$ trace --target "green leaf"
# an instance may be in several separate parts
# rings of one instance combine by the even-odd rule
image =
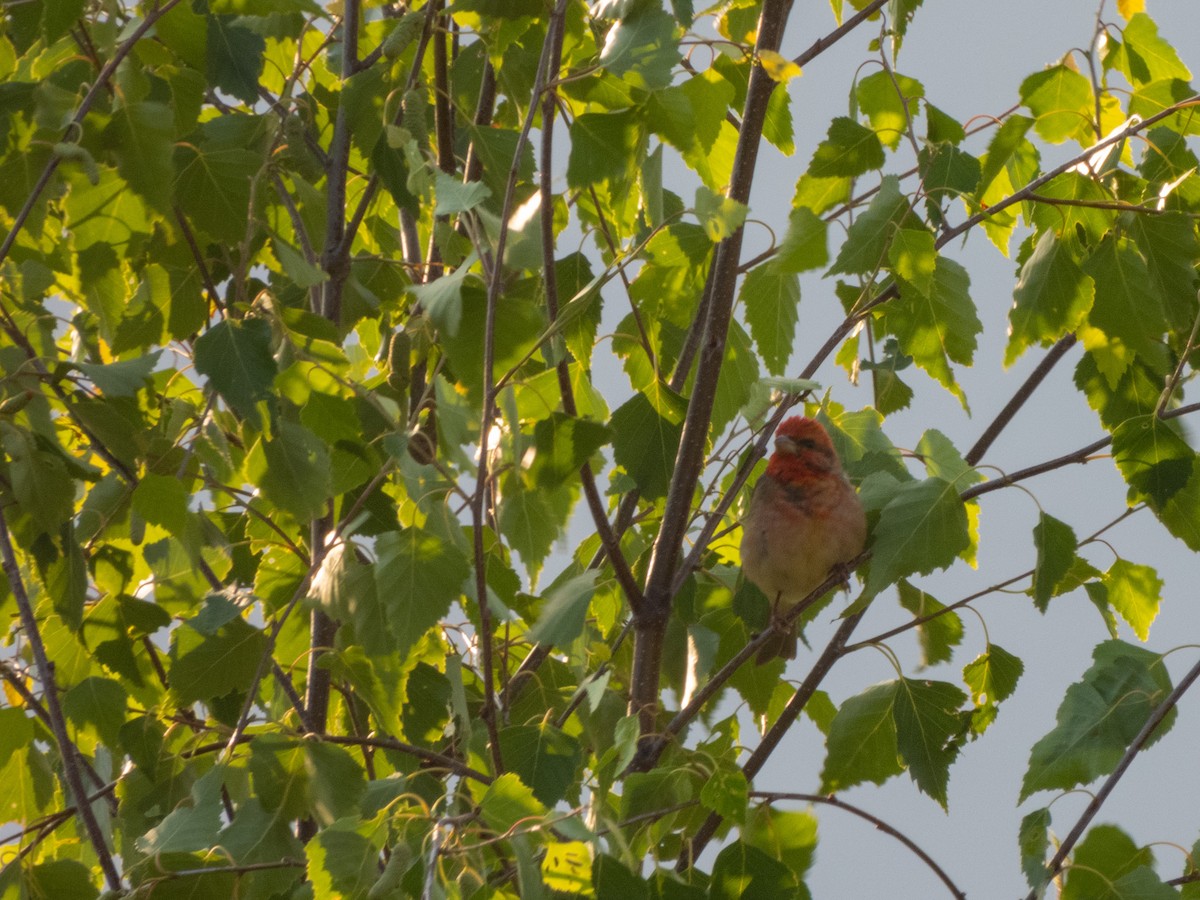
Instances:
[[[528,633],[528,640],[561,648],[567,648],[584,630],[588,609],[595,591],[596,573],[592,571],[576,576],[557,584],[547,592],[545,605],[535,625]]]
[[[911,123],[917,112],[918,99],[925,97],[924,87],[919,81],[897,73],[878,71],[858,81],[855,87],[855,94],[859,107],[869,120],[871,127],[884,145],[894,150],[910,127]]]
[[[1152,359],[1161,357],[1164,352],[1163,337],[1167,324],[1162,298],[1157,293],[1147,265],[1132,242],[1110,236],[1104,240],[1083,266],[1095,283],[1094,303],[1088,315],[1088,323],[1104,332],[1112,343],[1127,347],[1130,353]]]
[[[592,881],[597,900],[650,900],[651,895],[646,882],[615,858],[605,854],[597,854],[592,863]]]
[[[127,691],[119,682],[112,679],[92,676],[83,680],[66,691],[62,699],[63,711],[74,727],[81,730],[91,725],[102,743],[111,750],[120,747],[120,730],[126,719]]]
[[[356,817],[341,820],[321,830],[305,845],[306,874],[312,885],[313,895],[320,900],[339,898],[366,898],[368,891],[379,876],[379,860],[380,848],[361,832],[374,829]]]
[[[656,394],[659,401],[657,409],[646,394],[638,393],[613,412],[610,423],[615,461],[633,478],[644,498],[651,500],[665,496],[675,461],[682,432],[684,404],[682,398],[663,386]]]
[[[307,522],[323,514],[332,493],[329,450],[323,441],[299,423],[283,421],[277,424],[275,433],[269,441],[264,435],[259,447],[265,461],[265,471],[256,474],[256,481],[270,501],[291,513],[301,522]]]
[[[1012,694],[1023,671],[1022,661],[996,644],[989,644],[986,651],[967,664],[963,670],[964,683],[969,687],[976,709],[972,719],[972,730],[977,734],[982,734],[996,717],[998,705]]]
[[[1011,365],[1032,344],[1049,345],[1074,329],[1091,307],[1094,293],[1094,284],[1075,263],[1067,244],[1048,231],[1040,237],[1031,256],[1022,267],[1014,293],[1014,304],[1009,314],[1010,332],[1004,360],[1005,366]]]
[[[503,834],[519,822],[528,819],[531,825],[546,812],[545,808],[536,798],[532,790],[524,784],[518,775],[512,772],[507,772],[497,778],[489,785],[479,803],[479,811],[489,828],[496,833]]]
[[[243,691],[249,688],[267,644],[265,635],[239,616],[221,627],[215,634],[204,635],[186,622],[172,632],[169,673],[172,697],[175,703],[185,706],[196,701],[210,701],[236,691]]]
[[[1098,645],[1093,652],[1094,663],[1083,676],[1083,680],[1070,686],[1058,710],[1056,727],[1034,745],[1022,784],[1019,803],[1038,790],[1069,790],[1111,773],[1149,717],[1171,691],[1171,683],[1161,656],[1113,639]],[[1172,714],[1155,734],[1160,737],[1170,726]]]
[[[994,133],[983,158],[978,188],[980,196],[989,188],[995,179],[1006,167],[1011,160],[1022,155],[1033,155],[1036,159],[1036,151],[1025,136],[1033,124],[1033,120],[1015,113],[1006,119]]]
[[[749,211],[747,206],[721,194],[715,193],[702,185],[695,192],[695,213],[711,242],[717,243],[727,238],[742,226]]]
[[[901,228],[897,230],[889,249],[889,261],[895,275],[916,290],[921,296],[928,296],[933,288],[933,277],[938,260],[933,234],[925,229]]]
[[[709,900],[738,900],[757,897],[796,897],[801,888],[797,878],[791,870],[762,851],[738,839],[722,849],[714,862],[708,895]]]
[[[412,286],[408,289],[439,329],[447,336],[452,338],[458,335],[463,314],[463,288],[469,275],[472,285],[479,283],[479,276],[470,272],[470,266],[477,260],[473,252],[454,272],[424,284]]]
[[[1157,26],[1152,18],[1143,12],[1137,12],[1130,18],[1122,33],[1122,41],[1117,52],[1117,65],[1134,86],[1167,79],[1191,80],[1191,73],[1181,60],[1173,47],[1159,35]]]
[[[795,131],[790,103],[790,95],[785,84],[777,84],[769,98],[763,125],[763,137],[784,155],[790,157],[795,151]]]
[[[1092,137],[1091,122],[1095,108],[1091,85],[1085,77],[1062,63],[1024,79],[1020,88],[1021,101],[1035,117],[1034,128],[1040,136],[1052,144],[1074,138],[1089,144]]]
[[[900,485],[884,507],[874,531],[873,554],[870,570],[861,600],[872,597],[901,578],[916,572],[927,574],[935,569],[948,567],[970,543],[966,510],[954,485],[940,478],[929,478]]]
[[[461,595],[463,583],[470,574],[470,564],[461,550],[422,528],[411,527],[381,535],[377,538],[375,573],[378,595],[385,608],[396,642],[395,650],[403,658],[422,636],[448,613],[451,605]]]
[[[897,681],[872,686],[862,693],[845,701],[832,721],[826,744],[827,754],[821,776],[821,792],[835,792],[866,782],[880,784],[902,771],[893,712],[899,690]]]
[[[783,862],[801,880],[812,864],[817,847],[818,822],[816,816],[809,812],[787,811],[777,810],[765,803],[752,811],[747,822],[742,829],[742,840]]]
[[[806,174],[810,177],[821,179],[833,177],[855,177],[883,166],[885,159],[883,148],[879,138],[874,131],[846,117],[838,117],[832,121],[825,140],[820,143],[811,160]]]
[[[1118,559],[1112,565],[1104,577],[1109,603],[1133,629],[1140,640],[1144,641],[1148,639],[1150,627],[1159,611],[1164,583],[1153,568]]]
[[[575,418],[556,412],[550,418],[539,420],[534,429],[534,444],[536,451],[533,461],[529,468],[529,478],[533,485],[542,488],[552,488],[575,478],[581,469],[610,438],[609,430],[604,424],[587,419]]]
[[[147,472],[134,490],[132,497],[133,508],[149,523],[163,527],[176,536],[182,536],[186,530],[190,495],[184,482],[176,478]]]
[[[156,367],[162,351],[158,350],[132,359],[105,364],[75,363],[75,367],[88,377],[103,394],[110,397],[133,397],[146,386],[147,380]]]
[[[700,802],[707,809],[739,825],[745,823],[749,796],[749,783],[741,770],[728,765],[723,765],[710,772],[700,791]]]
[[[207,19],[207,74],[216,87],[252,106],[257,101],[259,80],[263,69],[265,42],[263,37],[250,29],[236,23],[233,16],[209,15]]]
[[[599,62],[611,73],[646,88],[661,88],[671,83],[674,65],[681,58],[676,39],[676,25],[674,17],[650,3],[639,7],[629,15],[624,16],[607,34]]]
[[[951,363],[972,364],[982,326],[968,292],[969,276],[961,265],[945,257],[938,257],[928,293],[924,293],[900,276],[900,297],[885,306],[880,327],[897,338],[901,350],[961,401],[966,409],[966,396],[955,380]]]
[[[512,548],[518,552],[530,573],[535,578],[566,525],[574,498],[571,487],[561,485],[550,489],[527,486],[519,477],[510,476],[503,479],[501,486],[501,498],[497,519],[500,530]]]
[[[329,277],[317,264],[309,262],[302,253],[277,235],[273,235],[271,241],[272,248],[282,270],[294,285],[303,289],[308,289],[328,281]]]
[[[135,844],[139,851],[149,855],[166,853],[203,851],[213,846],[221,826],[221,789],[225,770],[219,765],[205,773],[191,787],[191,804],[177,806],[155,827],[136,839]]]
[[[550,808],[567,796],[575,780],[581,756],[580,742],[549,724],[511,726],[500,731],[501,755],[510,771],[518,776],[524,784],[529,785],[535,799]]]
[[[259,154],[249,149],[233,147],[215,148],[202,144],[198,147],[190,143],[176,145],[174,163],[177,174],[174,190],[175,200],[193,228],[198,229],[225,243],[236,245],[245,237],[250,212],[251,184],[266,163]]]
[[[172,197],[172,186],[175,178],[174,145],[174,115],[172,109],[163,103],[153,102],[140,102],[122,106],[116,110],[102,135],[103,144],[113,150],[117,160],[118,171],[134,190],[159,212],[170,212]]]
[[[1149,900],[1177,898],[1176,892],[1161,882],[1153,872],[1154,857],[1149,848],[1138,847],[1130,837],[1114,825],[1101,824],[1093,826],[1075,850],[1062,893],[1062,900],[1093,900],[1098,897],[1108,900]]]
[[[769,371],[776,375],[783,375],[794,347],[800,297],[800,284],[797,274],[780,270],[773,262],[767,262],[751,270],[742,282],[739,298],[745,307],[746,322]]]
[[[1035,888],[1040,887],[1050,875],[1045,867],[1050,846],[1049,831],[1051,816],[1049,808],[1040,808],[1029,813],[1023,817],[1019,831],[1019,845],[1022,870],[1029,885]]]
[[[1147,289],[1163,301],[1166,314],[1173,330],[1188,333],[1194,318],[1196,271],[1195,265],[1200,256],[1200,244],[1191,222],[1180,214],[1167,213],[1157,216],[1134,216],[1129,224],[1129,233],[1142,253],[1148,273]]]
[[[848,229],[847,237],[829,273],[862,274],[874,272],[885,263],[889,244],[900,223],[909,213],[909,202],[900,192],[897,176],[888,175],[883,177],[879,190],[866,210],[858,216]]]
[[[567,169],[567,184],[574,188],[584,188],[607,180],[613,183],[627,181],[631,174],[629,167],[644,139],[639,118],[632,109],[605,113],[583,113],[570,126],[571,145]]]
[[[899,603],[916,618],[936,615],[916,628],[922,653],[921,666],[925,667],[948,661],[952,658],[954,647],[961,643],[963,635],[963,624],[956,612],[940,612],[947,608],[927,593],[913,586],[906,580],[901,580],[898,584]]]
[[[949,768],[958,754],[959,745],[955,739],[961,733],[963,721],[959,711],[967,697],[959,688],[950,683],[902,679],[897,684],[894,714],[898,749],[909,770],[910,775],[919,788],[946,809]]]
[[[788,228],[780,245],[774,263],[778,271],[798,273],[823,267],[828,263],[827,224],[806,207],[801,206],[791,210],[788,219]]]
[[[461,178],[453,177],[439,170],[436,175],[436,200],[435,215],[453,215],[474,209],[491,196],[491,189],[481,182],[463,182]]]
[[[1195,454],[1187,443],[1169,423],[1154,415],[1129,418],[1113,432],[1112,450],[1114,459],[1129,487],[1130,504],[1145,500],[1157,509],[1161,508],[1188,484],[1195,467]]]
[[[651,93],[645,108],[647,126],[664,141],[677,149],[688,167],[698,175],[707,189],[721,195],[728,184],[737,140],[736,132],[726,120],[725,115],[733,100],[734,88],[714,70],[708,70],[677,84]]]
[[[1063,582],[1074,563],[1078,541],[1072,528],[1065,523],[1041,511],[1038,523],[1032,530],[1037,557],[1030,591],[1036,607],[1044,613],[1052,596],[1056,595],[1058,586]]]
[[[75,485],[61,456],[57,453],[40,446],[40,442],[32,433],[0,420],[0,439],[9,458],[7,470],[12,490],[22,511],[26,514],[47,534],[57,534],[61,525],[72,516],[74,509]]]
[[[195,341],[194,358],[197,371],[208,378],[211,384],[235,413],[258,427],[262,423],[257,404],[269,397],[277,368],[271,352],[271,330],[268,322],[261,319],[249,319],[242,322],[226,319],[210,328]]]

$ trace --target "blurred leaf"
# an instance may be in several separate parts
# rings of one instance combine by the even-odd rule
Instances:
[[[490,829],[502,834],[523,820],[531,820],[528,824],[533,825],[538,818],[545,814],[545,808],[538,801],[530,788],[523,783],[517,774],[510,772],[497,777],[487,788],[479,804],[481,814]]]
[[[642,393],[637,394],[613,412],[610,423],[615,461],[629,473],[646,499],[654,499],[665,495],[677,453],[683,422],[683,400],[664,386],[657,395],[660,400],[659,409]]]
[[[708,895],[711,900],[736,900],[748,897],[796,897],[801,887],[795,874],[788,868],[759,849],[741,840],[737,840],[727,845],[718,855],[714,862]]]
[[[1177,898],[1176,892],[1159,880],[1153,871],[1154,858],[1149,848],[1139,848],[1129,836],[1116,826],[1101,824],[1092,827],[1075,849],[1062,894],[1062,900],[1088,900],[1099,897],[1126,900],[1145,898],[1149,900]]]

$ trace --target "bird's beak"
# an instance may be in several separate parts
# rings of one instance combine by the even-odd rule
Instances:
[[[793,455],[799,455],[799,447],[795,441],[788,436],[776,436],[775,443],[776,450]]]

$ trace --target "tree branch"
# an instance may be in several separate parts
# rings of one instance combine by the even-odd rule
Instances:
[[[726,339],[734,301],[738,267],[744,232],[741,226],[717,246],[713,267],[712,289],[704,303],[706,319],[694,382],[660,528],[651,553],[642,613],[637,616],[630,707],[631,714],[639,715],[641,734],[649,740],[655,731],[663,638],[672,603],[671,592],[690,515],[692,497],[703,463],[718,377],[723,363]],[[776,85],[760,64],[751,70],[728,197],[738,203],[748,203],[769,98]],[[759,20],[756,52],[778,50],[792,0],[766,0]]]
[[[1064,838],[1055,854],[1046,866],[1046,874],[1043,886],[1059,874],[1068,855],[1082,836],[1085,830],[1138,754],[1148,741],[1156,729],[1200,675],[1200,661],[1194,665],[1170,694],[1154,711],[1132,742],[1116,768],[1093,797],[1068,835]],[[1026,900],[1036,900],[1040,896],[1042,884],[1030,890]]]
[[[19,614],[42,686],[46,710],[62,763],[64,779],[110,890],[122,891],[121,879],[83,785],[81,770],[81,755],[69,736],[64,715],[59,700],[53,665],[46,653],[34,611],[20,572],[3,508],[0,508],[0,557],[4,573],[19,610]]]
[[[844,619],[826,647],[777,720],[769,730],[743,767],[743,772],[749,781],[756,776],[833,666],[842,655],[846,642],[865,614],[864,610]],[[677,861],[677,871],[684,871],[695,863],[723,820],[721,815],[712,813],[687,845]]]

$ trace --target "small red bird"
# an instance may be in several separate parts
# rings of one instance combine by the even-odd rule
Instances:
[[[795,658],[796,632],[780,630],[777,622],[780,615],[803,600],[838,566],[849,562],[863,550],[867,532],[865,514],[857,493],[846,477],[826,430],[818,421],[803,417],[790,417],[779,426],[775,438],[775,451],[756,485],[744,520],[741,553],[743,573],[772,601],[772,627],[779,632],[778,640],[767,642],[756,657],[760,665],[776,657]]]

